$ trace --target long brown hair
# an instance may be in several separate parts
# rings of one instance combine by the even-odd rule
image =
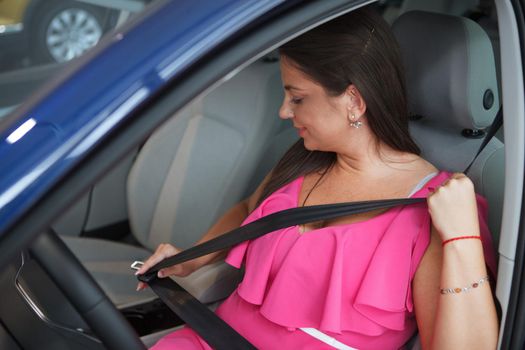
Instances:
[[[281,46],[279,52],[300,70],[323,87],[329,96],[338,96],[344,93],[349,85],[354,84],[365,101],[367,106],[366,115],[368,125],[379,141],[394,149],[420,155],[420,149],[411,138],[408,128],[408,112],[404,73],[398,44],[388,25],[374,9],[366,7],[354,11],[313,29]],[[326,170],[334,164],[337,156],[333,152],[307,151],[301,138],[290,148],[275,167],[258,200],[258,205],[273,192],[297,177],[316,171]]]

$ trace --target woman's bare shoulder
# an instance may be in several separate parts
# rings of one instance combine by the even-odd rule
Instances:
[[[418,156],[418,158],[416,162],[415,172],[419,175],[423,175],[427,174],[435,173],[439,172],[439,169],[433,164],[424,158]]]
[[[432,173],[436,173],[440,170],[430,162],[424,158],[418,155],[411,155],[411,161],[406,163],[407,168],[410,172],[414,178],[421,178]]]
[[[420,166],[423,171],[432,172],[437,172],[440,170],[430,162],[427,160],[419,156],[418,157],[418,161],[420,164]]]
[[[433,174],[438,174],[439,169],[422,157],[415,155],[411,155],[409,161],[400,163],[399,167],[396,167],[389,182],[389,186],[394,187],[399,187],[402,191],[403,194],[408,188],[410,191],[423,180]]]

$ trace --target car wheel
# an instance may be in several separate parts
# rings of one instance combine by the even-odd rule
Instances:
[[[33,59],[38,62],[66,62],[81,55],[86,51],[96,45],[102,36],[104,31],[104,14],[102,10],[96,7],[72,1],[58,2],[47,2],[39,8],[32,24],[32,35]]]

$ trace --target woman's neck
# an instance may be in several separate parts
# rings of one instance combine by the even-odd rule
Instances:
[[[382,177],[390,171],[404,169],[419,158],[417,155],[405,152],[395,150],[383,143],[375,143],[361,149],[351,150],[353,152],[337,153],[337,157],[333,167],[336,172],[345,173],[355,176]]]

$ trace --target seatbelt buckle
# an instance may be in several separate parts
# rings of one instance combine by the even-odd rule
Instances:
[[[131,269],[138,271],[144,264],[144,262],[140,261],[134,261],[130,266]]]

